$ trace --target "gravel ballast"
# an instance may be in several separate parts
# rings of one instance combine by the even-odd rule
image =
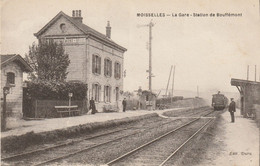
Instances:
[[[80,134],[84,134],[93,132],[99,129],[113,127],[129,123],[131,123],[144,119],[152,118],[154,117],[158,117],[158,114],[154,113],[150,113],[152,114],[149,114],[127,118],[112,120],[107,121],[103,122],[97,122],[80,125],[62,129],[39,133],[29,132],[25,134],[18,136],[12,136],[6,137],[1,139],[1,152],[9,152],[16,151],[20,149],[24,149],[30,146],[40,144],[56,141],[68,138],[74,137]]]

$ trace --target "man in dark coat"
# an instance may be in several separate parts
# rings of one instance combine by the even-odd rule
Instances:
[[[127,105],[126,100],[126,98],[124,98],[124,100],[122,102],[123,108],[123,112],[125,112],[126,108],[126,103]]]
[[[231,122],[234,123],[235,121],[234,112],[236,112],[236,105],[233,98],[231,98],[231,103],[229,105],[229,110],[231,117]]]
[[[90,110],[92,110],[91,114],[95,114],[96,112],[95,101],[93,100],[93,96],[90,101]]]

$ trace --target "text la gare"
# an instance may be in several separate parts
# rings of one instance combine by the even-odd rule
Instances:
[[[208,16],[212,17],[215,17],[215,14],[213,13],[207,14],[209,13],[172,13],[172,15],[171,13],[172,17],[210,17]]]

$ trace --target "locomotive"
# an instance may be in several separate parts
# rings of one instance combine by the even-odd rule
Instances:
[[[225,109],[228,105],[228,99],[225,95],[221,94],[220,93],[219,91],[218,94],[213,94],[212,97],[213,95],[212,100],[212,106],[214,109],[215,110],[221,110]]]

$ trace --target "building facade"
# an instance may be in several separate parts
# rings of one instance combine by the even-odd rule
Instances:
[[[69,53],[70,64],[68,68],[68,72],[67,81],[82,81],[88,85],[88,99],[93,97],[97,105],[98,111],[102,111],[102,107],[105,105],[114,105],[118,107],[121,106],[122,95],[123,91],[123,69],[125,48],[117,44],[111,40],[111,29],[109,21],[107,24],[106,31],[106,35],[100,33],[86,25],[82,23],[81,10],[72,11],[72,17],[69,16],[62,12],[59,13],[38,32],[34,34],[38,39],[40,41],[52,40],[56,42],[62,42],[66,53]]]
[[[23,117],[22,109],[23,97],[23,72],[30,72],[33,70],[32,69],[20,55],[13,54],[11,55],[1,55],[1,92],[3,91],[4,87],[9,87],[9,94],[7,94],[6,99],[7,105],[6,103],[7,108],[6,113],[8,118],[11,119],[9,118],[19,119]],[[3,93],[1,93],[1,106],[2,108],[3,100]]]

